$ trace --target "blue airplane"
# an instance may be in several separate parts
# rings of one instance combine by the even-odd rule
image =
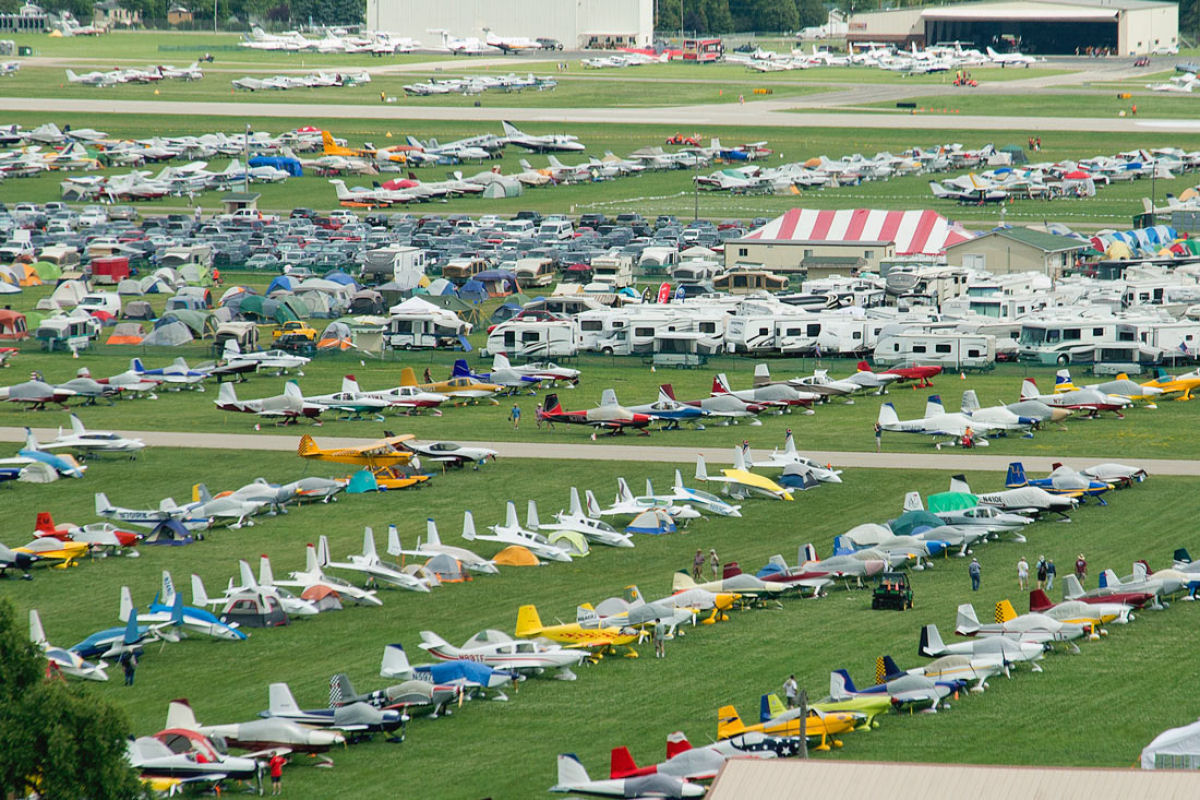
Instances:
[[[458,359],[454,363],[451,377],[468,377],[486,383],[496,384],[507,387],[511,390],[534,389],[542,382],[542,378],[524,374],[511,369],[505,370],[495,370],[485,373],[475,373],[470,370],[468,363],[465,359]]]
[[[665,430],[677,430],[682,422],[696,423],[705,418],[712,416],[712,411],[677,401],[660,388],[659,397],[656,402],[635,406],[624,406],[627,410],[637,414],[645,414],[655,420],[659,420],[667,423]],[[604,407],[622,407],[618,401],[614,390],[608,389],[603,391],[600,405]],[[704,426],[697,424],[696,429],[701,431]]]
[[[50,466],[63,476],[78,478],[83,478],[86,467],[77,463],[73,457],[67,456],[62,456],[40,450],[38,443],[31,429],[26,426],[26,443],[24,448],[18,451],[16,459],[5,459],[6,464],[17,467],[18,475],[21,463],[41,462]]]
[[[124,653],[140,653],[144,644],[157,640],[177,641],[178,637],[161,630],[163,626],[139,625],[136,613],[131,613],[128,620],[124,626],[105,629],[94,633],[67,649],[83,658],[109,658],[118,656]]]
[[[475,661],[466,659],[456,659],[425,665],[411,665],[402,644],[390,644],[385,646],[381,673],[382,677],[423,680],[441,686],[496,688],[521,679],[518,673],[496,669]]]
[[[140,623],[153,624],[172,621],[178,619],[178,626],[184,630],[220,639],[235,641],[245,641],[249,636],[234,625],[226,624],[209,611],[199,608],[184,606],[182,595],[176,592],[170,573],[164,569],[162,576],[162,589],[160,594],[156,594],[146,613],[137,615]],[[124,621],[132,611],[132,601],[128,587],[121,587],[121,617]]]
[[[847,671],[840,668],[830,673],[830,696],[835,700],[847,699],[857,695],[870,695],[883,694],[892,698],[892,704],[898,708],[906,707],[935,709],[941,700],[965,687],[962,681],[936,682],[923,676],[904,674],[884,679],[885,682],[862,688],[856,688]]]
[[[146,378],[175,386],[196,385],[211,375],[208,371],[195,370],[188,367],[185,360],[181,356],[168,366],[151,369],[146,369],[139,358],[131,359],[130,370],[142,378]]]
[[[1013,462],[1009,465],[1006,477],[1006,487],[1011,489],[1029,486],[1040,488],[1051,494],[1081,498],[1095,496],[1101,505],[1108,505],[1101,495],[1113,489],[1112,484],[1092,479],[1061,464],[1056,464],[1048,477],[1031,480],[1027,478],[1021,462]]]

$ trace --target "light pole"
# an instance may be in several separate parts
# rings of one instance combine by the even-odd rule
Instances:
[[[699,153],[693,153],[693,182],[694,204],[694,223],[698,221],[699,199],[698,186],[697,177],[698,179]]]
[[[219,0],[214,0],[213,28],[215,34],[217,31],[218,9]]]
[[[244,164],[244,190],[248,195],[249,189],[250,170],[249,163],[249,159],[251,126],[248,122],[245,129],[244,148],[245,163]]]

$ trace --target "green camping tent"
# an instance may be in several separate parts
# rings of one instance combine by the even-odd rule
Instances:
[[[43,282],[57,281],[61,276],[61,270],[58,265],[47,261],[36,261],[31,265]]]

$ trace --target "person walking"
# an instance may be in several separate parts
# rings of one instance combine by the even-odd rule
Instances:
[[[135,673],[138,662],[135,652],[126,652],[121,655],[119,660],[122,666],[124,674],[124,685],[129,686],[134,686]]]
[[[710,569],[713,580],[717,580],[720,576],[720,570],[721,564],[720,559],[715,548],[710,549],[709,558]]]
[[[1047,562],[1044,555],[1040,555],[1035,567],[1035,571],[1037,582],[1037,588],[1042,591],[1045,587],[1045,583],[1047,579]]]
[[[791,709],[797,707],[798,701],[798,685],[795,675],[791,674],[785,681],[783,686],[787,708]]]
[[[1083,553],[1079,553],[1075,563],[1075,574],[1081,586],[1083,585],[1086,579],[1087,567],[1087,562]]]
[[[881,453],[882,439],[882,434],[883,430],[880,423],[878,421],[874,423],[874,433],[877,453]]]
[[[973,591],[979,591],[981,580],[981,566],[977,559],[978,558],[973,558],[969,566],[968,570],[971,581]]]
[[[268,763],[272,786],[272,796],[280,795],[282,790],[282,768],[287,763],[287,759],[277,751],[270,759]]]
[[[660,621],[655,624],[653,634],[656,658],[665,658],[665,644],[667,623]]]
[[[519,430],[521,411],[518,404],[514,404],[510,412],[509,418],[510,418],[514,430]]]
[[[1045,589],[1048,593],[1052,589],[1056,573],[1056,569],[1053,558],[1047,559],[1046,570],[1046,584]]]
[[[1018,583],[1020,590],[1028,590],[1029,566],[1027,561],[1023,555],[1017,563]]]
[[[703,566],[705,562],[705,558],[701,549],[697,549],[696,553],[693,560],[692,569],[692,576],[694,580],[699,581],[701,580]]]

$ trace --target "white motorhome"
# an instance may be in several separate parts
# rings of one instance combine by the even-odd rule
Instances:
[[[89,313],[101,311],[116,317],[120,316],[122,305],[120,295],[116,292],[92,292],[85,295],[80,301],[77,307]]]
[[[384,344],[393,349],[435,348],[455,345],[471,331],[472,326],[450,311],[415,297],[390,308],[387,331],[384,335]]]
[[[521,287],[541,287],[550,285],[554,280],[556,273],[553,262],[548,258],[521,258],[516,261],[513,271]]]
[[[904,331],[883,334],[874,349],[873,361],[876,365],[887,366],[938,365],[956,370],[971,369],[987,369],[994,366],[996,358],[996,339],[993,335],[949,332],[932,332]]]
[[[635,308],[624,312],[622,316],[613,320],[610,333],[596,342],[593,349],[606,354],[615,355],[647,354],[652,352],[656,335],[669,332],[692,331],[694,322],[688,317],[677,315],[670,311]]]
[[[159,262],[159,266],[179,270],[186,266],[192,265],[198,267],[211,268],[214,260],[212,248],[208,245],[189,245],[187,246],[173,247],[165,250]]]
[[[485,355],[501,353],[514,358],[557,358],[573,356],[578,353],[578,326],[574,321],[510,320],[495,327],[489,335],[485,347]]]
[[[415,287],[425,274],[426,262],[425,251],[419,248],[407,246],[388,246],[367,251],[364,255],[363,264],[360,275],[365,283],[381,283],[395,281],[405,288]]]
[[[822,318],[822,327],[818,338],[817,345],[823,355],[840,355],[855,356],[862,355],[874,349],[884,328],[893,323],[885,320],[865,319],[846,316],[842,317],[827,315]]]
[[[618,254],[602,256],[592,259],[591,264],[593,275],[593,282],[606,285],[616,289],[624,288],[633,285],[633,260],[631,256]]]
[[[1068,320],[1032,320],[1023,322],[1019,339],[1019,360],[1045,364],[1069,365],[1078,354],[1081,358],[1090,358],[1095,345],[1133,343],[1137,341],[1137,330],[1135,325],[1110,319],[1087,319],[1077,318]]]

